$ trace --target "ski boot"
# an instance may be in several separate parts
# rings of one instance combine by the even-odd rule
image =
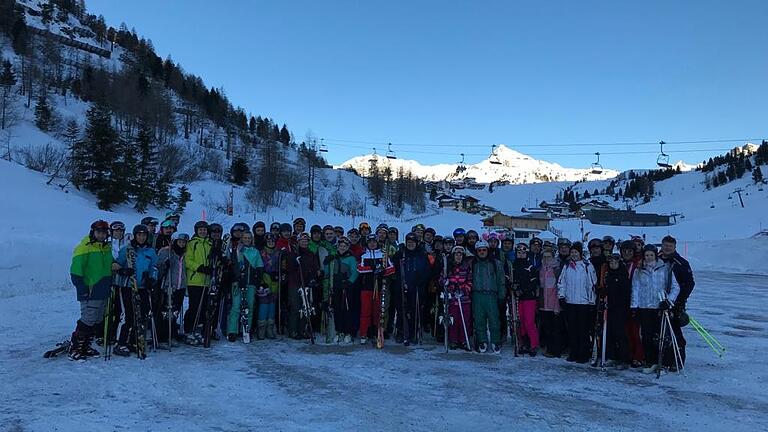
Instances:
[[[495,354],[500,354],[500,348],[498,344],[492,343],[491,345],[491,349],[494,355]]]
[[[481,342],[478,347],[478,351],[481,353],[486,353],[488,348],[486,342]]]
[[[266,338],[269,339],[276,339],[276,329],[275,322],[272,318],[271,320],[267,320],[266,329]]]
[[[529,350],[528,349],[528,353],[530,357],[536,357],[536,356],[538,353],[538,348],[533,348]]]
[[[231,333],[227,335],[227,340],[230,342],[236,342],[237,338],[237,335],[233,333]]]
[[[366,345],[368,342],[368,338],[366,337],[361,337],[360,340],[360,345]]]
[[[97,357],[101,355],[101,353],[97,350],[91,346],[91,338],[89,337],[84,339],[83,353],[88,357]]]
[[[73,361],[84,362],[88,357],[86,354],[84,346],[85,346],[85,339],[78,336],[75,331],[72,335],[70,346],[68,354],[68,358]]]
[[[344,336],[344,341],[343,339],[344,344],[350,344],[352,343],[352,339],[350,335],[348,334]]]
[[[259,320],[257,323],[257,339],[260,340],[264,340],[266,336],[267,328],[267,321],[263,320]]]
[[[124,345],[118,345],[113,349],[112,354],[123,357],[129,357],[131,352],[128,346]]]

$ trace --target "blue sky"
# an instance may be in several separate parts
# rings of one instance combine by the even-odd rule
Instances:
[[[658,145],[615,146],[597,145],[618,142],[644,143],[753,138],[768,136],[768,78],[768,34],[765,23],[768,1],[646,1],[642,2],[588,1],[488,1],[484,2],[408,1],[371,2],[353,1],[212,1],[88,0],[90,13],[103,14],[111,26],[124,22],[152,41],[160,56],[170,55],[188,71],[202,76],[207,84],[224,88],[232,101],[254,114],[266,115],[287,124],[299,140],[309,132],[329,143],[328,161],[338,163],[376,147],[381,154],[389,141],[399,156],[427,163],[456,162],[463,151],[469,163],[483,159],[493,144],[503,143],[524,153],[571,167],[589,166],[598,150],[604,166],[619,169],[654,166],[656,154],[608,154],[612,152],[656,152]],[[739,142],[672,144],[664,148],[673,160],[697,162]]]

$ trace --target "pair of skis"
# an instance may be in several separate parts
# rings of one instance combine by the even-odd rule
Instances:
[[[445,258],[443,269],[444,278],[443,289],[443,315],[440,319],[444,327],[444,341],[445,353],[449,352],[449,327],[454,325],[454,317],[450,315],[449,308],[451,294],[448,288],[449,284],[449,279],[447,269],[447,257]],[[463,294],[460,290],[452,296],[457,300],[460,317],[465,340],[466,348],[471,351],[472,350],[472,346],[467,329],[466,321],[463,311],[463,305],[462,300]]]
[[[315,345],[315,336],[311,318],[315,315],[315,309],[313,304],[312,291],[310,286],[306,286],[303,275],[303,270],[301,262],[301,256],[297,256],[296,259],[299,269],[299,273],[301,285],[298,289],[299,296],[302,302],[302,306],[299,312],[300,313],[300,317],[306,319],[306,330],[309,334],[311,344]]]

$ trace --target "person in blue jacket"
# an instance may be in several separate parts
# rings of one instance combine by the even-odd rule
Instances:
[[[144,335],[136,335],[134,327],[134,313],[141,313],[147,316],[150,312],[150,295],[156,284],[157,276],[157,256],[155,250],[148,241],[150,232],[146,225],[136,225],[133,229],[133,237],[129,244],[120,250],[116,262],[120,267],[118,273],[122,276],[130,278],[132,282],[120,288],[120,299],[125,321],[121,324],[117,345],[112,352],[116,355],[129,356],[131,351],[135,351],[136,338]],[[141,311],[134,311],[132,297],[133,279],[138,288],[141,299]]]

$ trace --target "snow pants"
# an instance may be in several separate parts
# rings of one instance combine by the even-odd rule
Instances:
[[[453,324],[449,328],[448,343],[461,345],[466,343],[468,348],[472,349],[472,344],[471,340],[467,341],[465,337],[471,338],[473,333],[472,318],[471,313],[472,305],[472,301],[462,299],[461,309],[457,300],[451,300],[449,304],[449,314],[453,319]],[[466,325],[466,337],[464,331],[464,325]],[[462,322],[462,314],[463,312],[464,322]]]
[[[357,324],[360,314],[359,306],[360,296],[352,285],[347,288],[334,289],[332,301],[334,312],[334,325],[337,333],[353,336],[357,334]],[[355,297],[357,297],[357,301],[354,302]]]
[[[556,357],[560,356],[562,352],[561,335],[561,320],[562,314],[557,314],[553,311],[547,311],[539,310],[540,324],[540,342],[544,348],[546,348],[547,353]]]
[[[206,317],[205,311],[207,310],[209,299],[207,288],[202,286],[188,286],[189,306],[184,315],[184,329],[186,334],[191,334],[198,330],[194,328],[196,320],[198,327],[205,323]]]
[[[567,304],[565,310],[568,329],[569,343],[570,351],[569,358],[576,361],[583,362],[590,361],[592,346],[590,336],[594,329],[595,321],[595,305],[591,304]]]
[[[268,301],[263,301],[260,299],[258,310],[258,320],[262,321],[271,320],[275,320],[276,308],[276,304],[273,299]]]
[[[232,300],[232,306],[229,310],[227,322],[227,334],[238,334],[240,329],[240,317],[241,311],[242,291],[238,284],[232,284],[231,296]],[[252,285],[248,285],[245,291],[246,299],[249,312],[247,318],[248,327],[252,328],[255,297],[255,287]]]
[[[607,335],[606,356],[611,359],[628,364],[631,362],[629,343],[625,326],[628,318],[628,311],[623,308],[608,308],[607,315]]]
[[[490,293],[473,292],[472,295],[472,307],[473,325],[475,333],[475,339],[477,343],[486,342],[500,345],[501,337],[499,319],[499,308],[497,295]],[[488,338],[488,333],[490,333],[490,341]]]
[[[658,357],[658,340],[661,322],[660,321],[661,318],[657,309],[639,309],[638,314],[638,318],[640,323],[642,342],[646,364],[656,364]]]
[[[625,325],[625,330],[627,337],[631,360],[636,361],[643,362],[645,358],[644,351],[644,346],[640,334],[641,334],[640,325],[638,319],[630,317],[627,318]]]
[[[372,329],[378,329],[381,318],[381,301],[380,292],[377,292],[374,296],[374,292],[369,290],[362,290],[360,294],[360,313],[359,336],[362,337],[373,337],[375,333],[370,330]],[[385,311],[388,309],[385,305]],[[386,325],[386,316],[385,318],[385,327]],[[385,297],[385,303],[387,300]]]
[[[518,310],[520,322],[520,334],[521,338],[527,336],[531,349],[537,349],[539,346],[539,336],[538,329],[536,325],[536,320],[537,300],[534,299],[518,300]]]
[[[139,289],[140,303],[140,311],[135,311],[133,305],[133,293],[131,287],[120,287],[120,295],[121,307],[123,312],[118,338],[118,345],[126,345],[130,342],[135,344],[134,324],[135,314],[138,313],[147,316],[149,313],[149,298],[150,294],[148,290],[144,289]],[[151,329],[149,320],[148,320],[146,329]]]

